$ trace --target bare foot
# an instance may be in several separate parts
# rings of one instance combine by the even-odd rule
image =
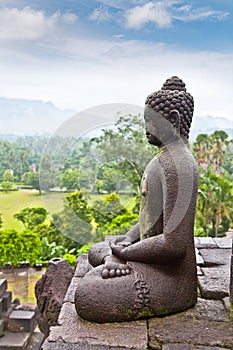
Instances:
[[[102,274],[102,278],[106,279],[108,278],[119,277],[130,274],[131,272],[129,267],[125,262],[118,258],[112,255],[110,256],[108,256],[105,261],[104,267],[101,274]]]

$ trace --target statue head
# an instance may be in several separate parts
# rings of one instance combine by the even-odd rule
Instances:
[[[145,116],[147,137],[149,142],[155,145],[159,146],[171,141],[176,137],[181,136],[186,142],[189,136],[189,132],[193,115],[194,103],[192,95],[186,91],[185,84],[180,78],[173,76],[165,82],[160,90],[149,95],[146,100],[145,105]]]

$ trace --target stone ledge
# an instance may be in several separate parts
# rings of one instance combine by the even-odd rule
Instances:
[[[63,346],[64,349],[69,349],[71,344],[75,344],[75,346],[90,346],[86,349],[96,349],[97,346],[102,346],[104,350],[109,347],[113,349],[118,349],[147,350],[147,321],[145,320],[129,322],[100,324],[88,322],[80,319],[76,312],[74,304],[67,302],[63,305],[59,319],[59,326],[51,327],[50,335],[43,347],[44,350],[51,349],[51,343],[53,343],[53,349],[57,349],[55,345],[62,343],[67,344],[67,348]]]
[[[197,238],[195,242],[198,249],[196,253],[203,257],[202,267],[198,266],[199,284],[202,293],[196,306],[184,312],[161,318],[154,318],[147,320],[118,323],[101,324],[91,323],[80,319],[76,312],[74,304],[74,294],[80,279],[87,270],[87,256],[82,256],[77,260],[78,266],[66,295],[58,321],[59,325],[51,328],[50,334],[43,346],[43,350],[108,350],[112,349],[119,350],[213,350],[233,349],[233,327],[229,291],[230,260],[231,250],[227,239]]]
[[[189,310],[180,314],[170,316],[159,319],[154,318],[148,321],[149,327],[149,349],[159,349],[157,344],[160,344],[162,350],[166,349],[165,344],[184,344],[193,346],[217,347],[218,346],[224,348],[233,349],[233,323],[226,322],[209,321],[205,319],[196,319]]]

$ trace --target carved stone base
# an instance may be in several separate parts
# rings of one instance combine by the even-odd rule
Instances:
[[[74,304],[74,295],[80,279],[88,271],[87,256],[83,255],[78,258],[77,268],[66,295],[63,303],[57,326],[51,328],[49,336],[43,345],[42,350],[108,350],[112,349],[119,350],[204,350],[233,349],[233,325],[229,294],[224,299],[222,293],[216,293],[215,296],[218,300],[212,298],[210,293],[210,299],[205,298],[205,293],[201,294],[195,307],[183,312],[170,316],[137,321],[117,323],[108,323],[100,324],[88,322],[80,319],[76,312]],[[217,264],[213,267],[207,267],[205,263],[206,258],[207,266],[210,257],[203,253],[204,259],[204,267],[199,268],[199,277],[204,277],[211,282],[211,288],[218,279],[224,279],[227,274],[229,284],[229,275],[230,263],[229,259],[225,259],[224,265]],[[215,251],[218,263],[222,256],[222,249],[229,249],[229,240],[227,247],[216,246],[212,239],[211,243],[218,252]],[[206,249],[206,243],[199,238],[199,253],[202,249]],[[201,289],[203,279],[199,278],[199,286]],[[217,280],[213,278],[212,272],[218,276]],[[218,289],[219,283],[215,285]]]

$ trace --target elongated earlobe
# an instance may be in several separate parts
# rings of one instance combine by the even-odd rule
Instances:
[[[169,112],[169,120],[172,125],[173,125],[176,130],[177,134],[180,134],[180,113],[176,110],[174,109]]]

